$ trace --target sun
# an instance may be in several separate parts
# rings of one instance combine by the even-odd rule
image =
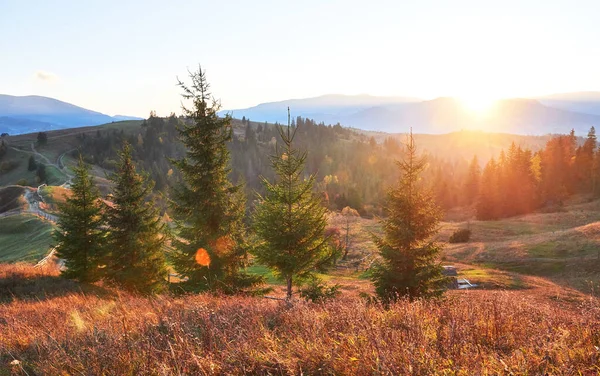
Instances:
[[[498,100],[490,96],[474,94],[475,95],[461,96],[458,98],[462,105],[469,111],[479,115],[484,115],[488,113]]]

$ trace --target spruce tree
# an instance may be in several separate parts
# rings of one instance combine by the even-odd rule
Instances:
[[[259,262],[273,269],[278,277],[286,282],[288,299],[292,298],[292,289],[294,282],[302,282],[314,276],[314,272],[331,264],[337,257],[337,251],[330,247],[324,232],[327,224],[326,209],[322,204],[322,198],[314,192],[315,175],[310,175],[307,179],[303,179],[304,169],[307,153],[295,149],[292,145],[295,133],[299,129],[290,127],[288,112],[288,126],[285,130],[278,125],[279,133],[284,145],[282,154],[279,149],[271,158],[271,163],[276,175],[273,184],[263,177],[262,181],[266,191],[264,196],[258,196],[258,203],[253,216],[254,229],[260,241],[254,251]]]
[[[184,158],[172,161],[181,173],[183,181],[173,192],[172,208],[176,225],[175,250],[168,255],[176,271],[187,280],[182,286],[194,290],[208,290],[232,293],[259,283],[263,278],[248,275],[241,270],[247,259],[247,250],[243,220],[245,213],[245,200],[242,186],[233,184],[229,179],[230,169],[230,153],[226,146],[232,139],[231,116],[227,115],[220,117],[216,114],[221,105],[211,96],[205,74],[200,67],[198,72],[190,72],[191,86],[178,82],[183,91],[183,98],[192,102],[192,106],[182,108],[188,120],[178,130],[180,140],[188,150]]]
[[[468,173],[467,178],[465,183],[465,187],[466,201],[469,205],[476,202],[480,190],[481,170],[476,154],[471,161],[469,165]]]
[[[99,193],[89,173],[89,168],[80,157],[78,164],[74,169],[74,175],[71,186],[71,194],[64,203],[59,203],[58,228],[54,233],[54,237],[57,242],[56,255],[65,261],[65,269],[61,274],[66,277],[84,282],[93,282],[100,279],[101,275],[99,267],[102,263],[103,247],[105,243],[105,231],[101,228],[103,224],[103,216]]]
[[[157,211],[147,199],[152,190],[153,185],[147,177],[136,172],[136,168],[132,160],[130,143],[125,142],[123,148],[119,153],[119,159],[116,171],[109,178],[114,184],[112,196],[112,204],[107,210],[107,221],[109,232],[107,244],[110,251],[107,263],[107,275],[110,280],[123,287],[130,290],[143,293],[151,293],[160,292],[165,285],[167,274],[165,262],[165,256],[162,249],[165,242],[164,225],[161,221]]]
[[[497,219],[499,215],[499,209],[498,174],[499,174],[497,162],[492,158],[486,165],[483,171],[480,184],[480,192],[477,200],[476,209],[476,218],[480,220],[488,220]]]
[[[420,184],[420,175],[426,167],[426,160],[418,156],[411,131],[404,160],[397,162],[401,173],[400,183],[389,190],[385,209],[387,216],[382,222],[383,236],[374,236],[375,243],[378,248],[381,259],[372,269],[371,277],[377,294],[385,305],[402,297],[414,298],[435,296],[441,294],[446,281],[442,274],[442,268],[436,261],[440,248],[429,239],[437,232],[441,211],[435,202],[433,195]]]

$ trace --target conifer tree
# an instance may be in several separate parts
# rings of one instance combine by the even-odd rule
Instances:
[[[152,189],[153,185],[147,177],[136,172],[136,167],[132,160],[131,145],[125,141],[123,148],[119,153],[119,159],[116,171],[109,178],[114,184],[112,196],[112,204],[107,210],[107,221],[109,232],[107,244],[110,251],[107,263],[107,275],[110,280],[127,289],[143,293],[151,293],[160,292],[165,285],[167,274],[165,262],[165,256],[162,248],[165,242],[164,226],[161,222],[157,211],[147,199]]]
[[[420,176],[426,166],[426,160],[418,155],[411,131],[404,160],[397,162],[401,173],[399,184],[388,191],[386,211],[387,217],[382,221],[383,229],[383,237],[373,236],[382,260],[373,267],[371,276],[377,294],[382,301],[387,304],[403,296],[411,298],[439,296],[446,281],[442,274],[442,268],[436,261],[440,248],[429,239],[437,232],[438,224],[442,214],[433,197],[432,193],[424,189],[420,183]]]
[[[230,153],[226,146],[232,139],[231,115],[217,116],[220,104],[211,96],[205,74],[200,67],[198,72],[190,72],[191,86],[178,82],[183,91],[183,98],[192,102],[192,106],[183,108],[184,114],[189,120],[178,129],[180,140],[187,149],[186,157],[172,162],[181,172],[183,181],[173,192],[172,208],[176,225],[175,250],[168,255],[176,271],[188,281],[183,285],[192,290],[208,290],[232,293],[259,283],[261,278],[248,275],[241,270],[247,259],[247,250],[243,220],[245,213],[245,201],[242,185],[235,185],[229,180],[230,168]]]
[[[74,175],[71,186],[71,194],[64,203],[59,203],[58,229],[54,233],[54,237],[57,242],[56,253],[58,257],[65,260],[65,269],[61,274],[66,277],[84,282],[93,282],[100,279],[101,275],[99,267],[102,263],[103,249],[105,242],[105,231],[102,230],[103,216],[99,193],[89,173],[89,168],[80,156],[78,164],[74,169]]]
[[[586,140],[582,146],[577,149],[575,161],[579,184],[580,185],[579,190],[586,193],[592,192],[593,193],[596,189],[595,185],[596,181],[595,170],[596,163],[595,159],[596,155],[597,143],[595,128],[592,126],[588,133]]]
[[[479,192],[480,188],[481,170],[477,156],[475,155],[469,165],[468,175],[465,184],[466,203],[470,204],[476,202]]]
[[[476,206],[476,218],[480,220],[489,220],[498,218],[499,212],[498,171],[498,166],[493,157],[486,165],[483,171],[480,186],[480,191]]]
[[[258,203],[253,216],[254,230],[260,240],[254,251],[259,262],[273,269],[278,277],[286,282],[287,299],[292,299],[292,285],[300,283],[314,276],[315,271],[321,270],[332,263],[337,257],[338,250],[329,247],[328,240],[324,233],[327,224],[326,209],[322,204],[322,198],[313,191],[316,176],[310,175],[307,179],[303,179],[304,169],[307,153],[294,148],[293,142],[297,127],[292,130],[289,120],[289,108],[288,110],[288,126],[285,130],[278,125],[279,134],[284,145],[282,150],[278,150],[271,158],[271,163],[276,175],[275,181],[272,183],[263,177],[262,180],[267,194],[258,197]]]

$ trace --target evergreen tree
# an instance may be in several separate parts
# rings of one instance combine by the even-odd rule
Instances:
[[[48,140],[48,137],[46,132],[39,132],[37,136],[37,139],[38,145],[43,146],[41,145],[46,145]]]
[[[179,81],[185,99],[192,101],[192,107],[183,109],[185,116],[191,121],[178,128],[180,140],[187,149],[187,156],[173,162],[182,174],[183,182],[174,191],[172,204],[177,234],[174,243],[176,250],[170,253],[170,259],[176,271],[182,276],[188,279],[184,286],[194,290],[216,290],[232,293],[259,283],[262,279],[245,274],[241,269],[246,264],[247,250],[243,220],[245,212],[245,202],[242,186],[232,184],[228,177],[230,173],[230,153],[227,148],[227,143],[232,141],[231,115],[220,117],[216,114],[220,107],[219,103],[212,98],[204,72],[200,68],[198,72],[190,73],[191,87]]]
[[[46,167],[44,164],[38,163],[37,166],[36,173],[39,183],[43,183],[46,182],[47,178],[46,171]]]
[[[292,297],[292,284],[304,281],[314,276],[314,272],[331,264],[337,257],[337,251],[329,247],[328,240],[324,233],[327,224],[326,209],[322,204],[322,198],[313,191],[316,176],[312,175],[303,180],[304,165],[307,157],[307,152],[301,152],[292,145],[297,128],[292,129],[288,119],[288,128],[277,127],[284,145],[283,153],[279,154],[279,149],[271,158],[271,164],[277,176],[272,184],[266,178],[262,179],[267,194],[258,197],[259,201],[253,216],[254,229],[260,241],[255,250],[257,260],[275,271],[277,276],[286,282],[288,300]]]
[[[33,155],[31,155],[28,160],[28,169],[29,171],[33,171],[37,169],[37,164]]]
[[[427,165],[425,159],[418,156],[411,131],[404,160],[397,162],[402,174],[398,185],[391,188],[388,192],[386,212],[388,216],[382,222],[384,233],[382,237],[375,236],[374,239],[382,260],[373,268],[371,277],[378,296],[386,304],[404,296],[411,298],[439,296],[446,281],[442,274],[442,268],[436,261],[440,248],[433,242],[429,240],[437,231],[439,221],[442,215],[440,208],[436,205],[432,193],[424,189],[419,182],[421,174]]]
[[[579,184],[579,191],[587,193],[596,191],[595,183],[596,183],[595,169],[596,163],[595,159],[596,155],[597,143],[595,128],[592,126],[588,133],[586,140],[582,146],[577,149],[575,162],[577,175]]]
[[[153,184],[144,176],[137,173],[131,154],[131,145],[125,142],[123,148],[119,154],[119,160],[116,172],[111,175],[110,179],[114,184],[112,199],[112,204],[107,210],[107,223],[109,228],[108,241],[108,248],[110,252],[107,263],[107,275],[110,280],[127,289],[143,293],[152,293],[161,291],[165,284],[167,273],[164,254],[162,248],[165,242],[164,228],[157,211],[150,202],[146,201],[152,189]]]
[[[480,191],[476,207],[476,218],[480,220],[489,220],[498,218],[499,214],[498,185],[498,166],[493,157],[486,165],[483,171],[480,186]]]
[[[479,192],[480,188],[481,170],[477,157],[475,155],[470,163],[466,182],[465,183],[465,188],[466,202],[469,204],[476,202]]]
[[[65,269],[62,273],[65,277],[79,280],[83,282],[92,282],[98,280],[101,276],[99,267],[102,263],[103,247],[105,240],[105,233],[101,228],[103,221],[102,208],[98,189],[94,185],[93,180],[89,173],[89,168],[80,157],[78,164],[74,169],[74,175],[71,186],[71,194],[64,203],[59,203],[58,228],[54,233],[54,237],[57,242],[56,253],[58,257],[65,260]]]

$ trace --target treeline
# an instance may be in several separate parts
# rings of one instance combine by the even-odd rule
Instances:
[[[399,178],[394,162],[405,154],[405,148],[401,141],[391,136],[378,144],[375,139],[339,125],[327,125],[297,116],[291,123],[291,129],[296,131],[294,142],[301,149],[309,151],[306,160],[305,176],[315,175],[316,189],[321,192],[329,209],[340,210],[348,206],[356,209],[363,216],[381,215],[387,187]],[[87,163],[98,165],[109,170],[114,170],[117,162],[117,152],[121,144],[125,141],[132,145],[132,155],[136,164],[145,170],[155,182],[154,191],[168,195],[181,179],[179,171],[173,167],[171,160],[181,158],[185,153],[185,148],[177,136],[177,127],[190,122],[185,117],[172,115],[166,119],[152,115],[142,123],[139,130],[132,133],[121,130],[98,130],[94,136],[83,134],[78,136],[81,142],[81,148],[72,153],[75,158],[81,153]],[[244,182],[245,194],[266,193],[261,181],[261,176],[271,179],[275,176],[270,164],[270,155],[283,143],[278,133],[279,124],[257,123],[245,118],[240,120],[231,119],[234,133],[227,146],[231,154],[231,179],[235,182]],[[461,159],[449,160],[429,156],[429,167],[423,173],[423,179],[434,189],[436,198],[442,207],[446,209],[461,205],[468,201],[463,191],[463,182],[469,164]],[[250,200],[248,210],[253,205]]]
[[[476,203],[476,214],[478,219],[487,220],[513,216],[528,213],[543,207],[557,208],[563,205],[565,199],[579,193],[597,196],[600,192],[597,182],[600,177],[599,163],[600,159],[594,126],[592,126],[583,145],[579,146],[573,131],[568,135],[559,135],[549,140],[543,149],[535,152],[513,145],[506,152],[502,151],[498,159],[492,158],[481,172],[475,159],[469,170],[466,187],[473,195],[478,192]]]

